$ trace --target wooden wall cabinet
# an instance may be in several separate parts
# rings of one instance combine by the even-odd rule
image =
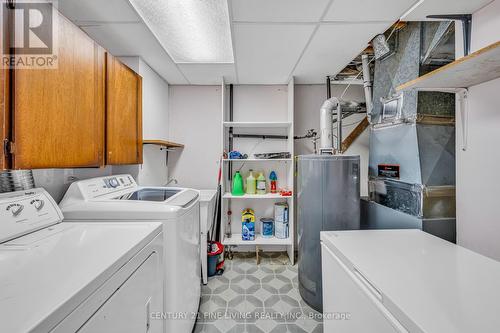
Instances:
[[[13,155],[13,168],[18,169],[93,167],[99,167],[105,164],[104,148],[105,144],[104,130],[105,112],[105,50],[88,37],[84,32],[60,14],[58,22],[59,36],[58,69],[42,70],[15,69],[12,85],[13,106],[12,133],[14,146]]]
[[[58,22],[58,68],[45,70],[23,69],[0,69],[0,137],[2,141],[2,151],[5,139],[9,144],[8,154],[0,152],[0,169],[12,168],[19,169],[68,168],[101,167],[105,165],[142,164],[142,78],[107,52],[75,25],[59,13]]]
[[[106,57],[106,106],[107,164],[113,165],[136,164],[142,164],[142,78],[132,70],[108,53]]]

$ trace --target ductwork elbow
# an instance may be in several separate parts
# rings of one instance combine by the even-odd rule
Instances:
[[[333,111],[340,108],[340,100],[336,97],[332,97],[324,102],[320,110],[320,153],[329,152],[327,151],[333,152],[334,143],[333,136]]]

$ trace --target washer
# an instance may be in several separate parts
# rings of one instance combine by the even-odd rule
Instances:
[[[163,223],[164,246],[164,254],[166,262],[166,267],[164,275],[165,288],[164,301],[165,306],[163,316],[167,332],[190,333],[194,326],[199,305],[201,290],[200,235],[200,215],[199,192],[191,189],[160,187],[139,187],[131,175],[118,175],[80,181],[72,184],[60,204],[67,221],[74,222],[89,222],[95,220],[104,220],[118,222],[142,220],[147,221],[157,221]]]
[[[163,269],[162,227],[161,223],[122,223],[118,224],[102,223],[83,224],[79,223],[61,223],[63,216],[56,203],[45,190],[37,189],[24,192],[0,194],[0,332],[52,332],[56,333],[79,332],[89,333],[110,332],[152,332],[161,333],[164,329],[162,321],[152,320],[150,313],[160,312],[163,307],[162,291],[163,287],[160,273]]]

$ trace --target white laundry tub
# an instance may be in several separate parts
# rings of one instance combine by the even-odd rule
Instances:
[[[202,275],[202,280],[203,284],[207,284],[208,280],[207,265],[207,247],[208,235],[212,230],[213,216],[215,211],[216,199],[217,190],[200,190],[200,252]]]

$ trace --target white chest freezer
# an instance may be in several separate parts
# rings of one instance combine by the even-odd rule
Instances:
[[[321,234],[323,269],[323,280],[324,326],[325,332],[357,333],[362,332],[379,333],[402,332],[449,333],[491,332],[500,332],[500,263],[421,231],[415,230],[373,230],[369,231],[353,231],[325,232]]]

